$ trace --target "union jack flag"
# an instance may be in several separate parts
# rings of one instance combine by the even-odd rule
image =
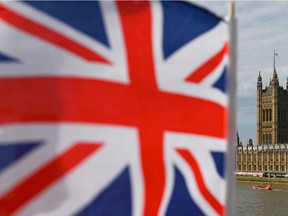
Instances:
[[[186,2],[175,2],[141,1],[137,2],[55,1],[3,1],[0,6],[0,203],[0,215],[171,215],[223,215],[225,210],[226,177],[224,173],[224,159],[227,147],[227,113],[228,101],[226,81],[228,56],[227,24],[220,18],[202,8]]]

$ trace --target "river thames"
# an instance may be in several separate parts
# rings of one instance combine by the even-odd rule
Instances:
[[[237,215],[240,216],[269,216],[281,216],[288,215],[288,184],[273,184],[273,190],[269,191],[261,190],[253,190],[252,185],[256,183],[237,182]],[[268,185],[266,183],[258,184],[263,185]]]

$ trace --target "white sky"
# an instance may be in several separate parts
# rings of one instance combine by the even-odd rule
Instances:
[[[288,2],[282,1],[235,1],[235,11],[238,24],[238,45],[237,98],[237,129],[239,132],[240,138],[245,146],[249,138],[252,138],[255,146],[256,142],[256,84],[259,71],[261,72],[264,87],[268,84],[273,72],[273,50],[275,49],[278,54],[276,58],[276,67],[280,85],[286,86],[286,82],[288,74]],[[228,2],[220,1],[196,1],[196,4],[203,6],[213,12],[223,17],[227,15]]]

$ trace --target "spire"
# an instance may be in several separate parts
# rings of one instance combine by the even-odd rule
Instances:
[[[259,70],[259,74],[257,80],[257,89],[261,91],[260,92],[262,91],[262,78]]]
[[[262,82],[261,71],[259,71],[258,80],[258,82]]]
[[[272,79],[272,83],[273,81],[276,85],[278,82],[278,77],[276,72],[275,59],[275,57],[279,54],[275,52],[275,51],[274,49],[273,56],[273,66],[274,70]]]
[[[275,52],[275,48],[274,50],[273,55],[273,64],[274,72],[276,75],[276,71],[275,60],[275,56],[276,56],[279,54]]]

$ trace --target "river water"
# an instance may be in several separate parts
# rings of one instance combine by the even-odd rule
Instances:
[[[237,182],[237,214],[239,216],[269,216],[273,215],[274,216],[288,216],[288,184],[273,184],[273,190],[269,191],[263,190],[253,190],[251,186],[255,183],[247,183]],[[268,185],[266,184],[258,184],[261,185]]]

